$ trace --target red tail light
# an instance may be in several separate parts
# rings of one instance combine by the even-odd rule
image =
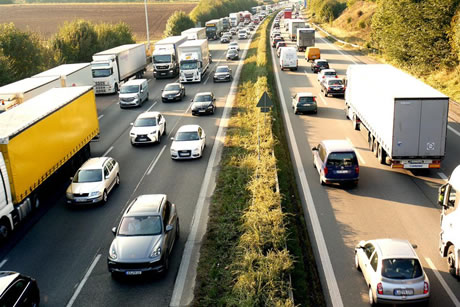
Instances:
[[[324,167],[324,175],[326,176],[328,173],[328,168],[326,167]]]
[[[313,101],[316,102],[316,97],[313,97]]]
[[[378,294],[381,294],[382,296],[383,292],[383,288],[382,283],[378,283],[377,286],[377,290]]]
[[[423,294],[428,294],[429,292],[429,286],[427,282],[424,282],[424,287]]]
[[[330,91],[331,91],[331,88],[329,86],[327,90]]]
[[[355,169],[355,173],[358,174],[359,174],[359,166],[356,166]]]

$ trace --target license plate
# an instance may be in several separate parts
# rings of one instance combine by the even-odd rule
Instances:
[[[404,164],[404,168],[428,168],[428,165],[426,164],[415,164],[411,163],[413,164]]]
[[[88,200],[85,198],[81,198],[79,199],[75,199],[76,202],[85,202]]]
[[[345,174],[350,172],[347,170],[337,170],[336,173],[341,174]]]
[[[166,73],[160,73],[160,75],[166,75]]]
[[[183,157],[187,157],[191,155],[187,153],[179,153],[179,156]]]
[[[410,296],[414,294],[414,290],[412,289],[394,289],[394,295],[397,296]]]
[[[146,141],[149,139],[145,138],[140,138],[137,140],[142,141]]]
[[[169,97],[168,100],[173,100],[173,98],[171,97]]]
[[[207,110],[199,110],[200,113],[203,113]]]
[[[128,275],[141,275],[142,273],[142,271],[126,271],[125,274]]]

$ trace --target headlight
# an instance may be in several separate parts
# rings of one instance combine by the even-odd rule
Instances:
[[[200,148],[196,147],[198,148],[193,149],[193,153],[198,153]]]
[[[117,258],[117,254],[114,244],[112,244],[109,251],[109,258],[113,260],[116,260]]]
[[[131,136],[135,137],[137,135],[134,133],[130,133],[130,137]]]
[[[177,155],[177,150],[173,149],[170,150],[171,154]]]
[[[90,193],[89,196],[90,197],[100,196],[102,193],[99,191],[94,191]]]
[[[213,105],[210,105],[206,108],[211,109],[213,108]]]
[[[181,93],[179,92],[175,95],[176,97],[181,95]]]
[[[157,133],[157,130],[155,130],[151,132],[150,131],[149,135],[153,135]]]
[[[159,247],[157,248],[155,250],[155,247],[152,251],[150,255],[150,258],[155,258],[161,256],[161,247]]]
[[[174,71],[172,69],[168,71],[171,73]]]
[[[66,192],[66,197],[69,199],[73,199],[73,193],[69,192]]]

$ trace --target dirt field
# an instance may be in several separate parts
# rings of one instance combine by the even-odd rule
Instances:
[[[0,5],[0,23],[7,23],[13,22],[17,27],[23,30],[29,29],[39,33],[43,38],[48,39],[57,32],[58,27],[66,21],[71,21],[77,19],[84,19],[96,23],[100,22],[115,23],[122,21],[129,25],[138,41],[146,41],[146,31],[144,5],[143,3],[117,3],[105,4],[100,3],[96,4],[35,4],[13,5]],[[196,6],[196,3],[156,3],[154,4],[148,4],[148,12],[150,39],[154,40],[161,37],[165,27],[168,18],[177,10],[182,10],[188,13]]]

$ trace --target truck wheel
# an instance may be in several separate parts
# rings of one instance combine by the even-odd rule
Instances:
[[[360,125],[357,121],[356,114],[353,114],[353,126],[354,130],[360,130]]]
[[[118,84],[116,83],[114,87],[114,94],[117,94],[118,90]]]
[[[2,219],[4,220],[0,221],[0,242],[4,242],[9,236],[11,230],[10,227],[9,223],[7,219]]]
[[[375,139],[374,138],[373,147],[373,151],[375,156],[378,157],[378,147],[380,146],[377,140]]]
[[[455,247],[454,245],[450,245],[447,254],[447,263],[448,267],[447,267],[450,274],[456,277],[456,272],[455,253]]]
[[[386,163],[386,153],[385,151],[379,143],[378,148],[378,150],[377,154],[378,160],[380,164],[385,165]]]
[[[40,206],[40,199],[38,195],[36,194],[35,193],[32,197],[31,202],[32,200],[32,210],[38,210]]]

